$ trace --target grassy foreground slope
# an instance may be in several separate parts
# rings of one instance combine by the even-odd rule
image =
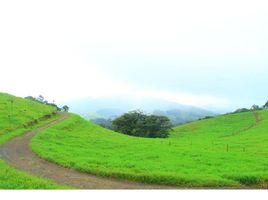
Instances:
[[[17,170],[12,167],[11,167],[6,163],[4,161],[0,160],[0,189],[63,189],[68,187],[66,187],[60,186],[50,181],[40,178],[29,175],[27,173]]]
[[[57,116],[49,118],[43,116],[51,115],[55,111],[53,107],[43,105],[39,103],[30,101],[7,94],[3,93],[0,93],[0,145],[16,136],[24,133],[50,121],[54,120]],[[9,166],[4,161],[0,159],[0,189],[32,189],[36,188],[43,189],[64,188],[55,184],[50,181],[35,177],[19,171]]]
[[[183,187],[267,187],[268,177],[268,112],[266,109],[258,114],[251,112],[220,116],[215,118],[199,121],[176,127],[169,138],[165,139],[154,139],[133,137],[117,133],[100,127],[86,121],[77,115],[73,115],[65,121],[49,129],[35,137],[31,144],[32,149],[42,157],[48,160],[53,161],[64,166],[99,175],[139,181],[143,182],[176,185]]]
[[[40,119],[46,115],[52,114],[55,110],[53,107],[44,105],[39,103],[28,100],[3,93],[0,93],[0,144],[1,144],[19,134],[23,133],[30,127],[37,124]]]

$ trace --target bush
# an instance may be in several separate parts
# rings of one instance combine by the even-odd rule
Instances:
[[[250,110],[251,109],[244,108],[240,108],[236,110],[232,113],[238,113],[245,112],[249,112]]]
[[[167,117],[163,116],[150,115],[146,115],[139,111],[134,111],[127,113],[113,120],[112,124],[112,128],[116,131],[129,135],[142,137],[159,138],[167,138],[171,129],[172,125],[170,121]]]
[[[35,102],[36,102],[46,105],[50,106],[55,107],[56,110],[59,111],[66,111],[66,113],[69,109],[69,107],[65,105],[62,109],[57,106],[54,102],[52,103],[50,103],[46,100],[45,99],[42,95],[37,96],[39,97],[36,97],[28,96],[24,98]],[[67,107],[67,111],[66,109]]]

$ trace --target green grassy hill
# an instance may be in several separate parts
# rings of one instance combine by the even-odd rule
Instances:
[[[74,169],[99,175],[151,183],[174,185],[182,187],[233,187],[237,188],[250,187],[268,188],[268,109],[256,112],[248,112],[221,116],[191,123],[176,127],[168,139],[154,139],[133,137],[114,132],[88,122],[77,115],[71,114],[70,118],[36,136],[31,143],[31,148],[43,158]],[[0,93],[0,145],[16,136],[55,119],[58,115],[52,115],[56,111],[52,107],[6,94]],[[63,188],[49,181],[28,175],[9,166],[4,161],[0,160],[0,188]]]
[[[95,174],[150,183],[166,184],[184,187],[267,187],[268,177],[268,111],[264,110],[257,113],[250,112],[220,116],[210,119],[198,121],[181,126],[176,127],[169,138],[165,139],[154,139],[133,137],[114,132],[100,127],[88,122],[77,115],[73,115],[68,119],[52,128],[48,129],[34,138],[31,144],[32,149],[43,158],[57,163],[64,166]]]
[[[35,102],[3,93],[0,93],[0,144],[2,144],[16,136],[24,133],[29,130],[30,130],[57,118],[57,116],[52,114],[55,112],[53,107],[48,106]],[[37,188],[44,189],[63,188],[49,181],[40,178],[34,177],[23,172],[21,172],[9,166],[4,161],[0,159],[0,189],[32,189]]]
[[[48,106],[29,100],[28,100],[3,93],[0,93],[0,144],[1,144],[10,139],[16,135],[23,133],[30,127],[37,124],[43,119],[47,118],[55,112],[55,108]]]

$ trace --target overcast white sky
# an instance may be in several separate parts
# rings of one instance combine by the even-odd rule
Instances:
[[[222,110],[228,110],[237,107],[248,106],[254,103],[263,104],[268,98],[267,86],[268,82],[268,3],[264,0],[231,0],[219,1],[215,0],[159,1],[138,0],[132,1],[123,0],[73,1],[35,1],[8,1],[0,1],[0,91],[22,96],[43,94],[46,98],[60,102],[69,99],[88,97],[102,97],[113,95],[154,96],[181,103]]]

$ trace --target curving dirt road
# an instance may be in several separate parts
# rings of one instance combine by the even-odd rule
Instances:
[[[68,113],[60,113],[60,118],[50,123],[25,134],[21,136],[16,137],[10,141],[0,146],[0,158],[7,161],[10,165],[16,168],[29,173],[36,176],[46,178],[63,185],[68,185],[75,188],[82,189],[167,189],[172,187],[156,185],[152,185],[133,182],[108,178],[100,177],[93,175],[76,171],[68,168],[62,167],[53,163],[47,161],[40,158],[31,151],[29,147],[30,140],[38,133],[68,118]]]

